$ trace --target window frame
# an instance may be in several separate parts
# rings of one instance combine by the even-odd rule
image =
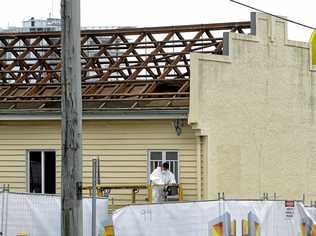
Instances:
[[[41,152],[41,193],[36,193],[39,194],[45,194],[45,152],[54,152],[55,154],[55,195],[57,191],[57,185],[56,187],[57,181],[56,177],[57,173],[57,157],[56,150],[52,149],[29,149],[27,150],[26,151],[26,192],[29,193],[30,193],[30,153],[33,152]]]
[[[177,173],[178,179],[175,180],[177,181],[175,182],[180,183],[181,176],[180,175],[180,154],[179,150],[175,149],[151,149],[147,150],[147,183],[150,183],[150,173],[151,175],[150,168],[150,163],[151,159],[150,159],[152,151],[153,152],[161,152],[162,154],[162,163],[166,161],[166,153],[169,152],[176,152],[177,154],[178,169]],[[174,172],[173,174],[176,176]]]

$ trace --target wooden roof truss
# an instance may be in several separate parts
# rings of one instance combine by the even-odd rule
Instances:
[[[82,92],[84,109],[102,110],[107,109],[171,109],[188,107],[190,70],[190,52],[221,54],[223,46],[222,37],[223,32],[229,31],[242,33],[250,27],[250,22],[234,22],[230,23],[144,28],[131,28],[107,30],[82,31],[81,36]],[[6,33],[0,34],[0,109],[24,109],[59,110],[61,95],[61,46],[60,32],[35,32],[33,33]]]

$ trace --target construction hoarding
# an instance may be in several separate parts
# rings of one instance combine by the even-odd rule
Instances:
[[[36,194],[26,194],[18,193],[0,192],[0,235],[10,235],[14,236],[20,234],[24,234],[30,236],[60,236],[60,228],[61,210],[60,197],[52,195]],[[98,235],[102,235],[103,230],[105,223],[107,220],[107,211],[108,203],[107,199],[97,199],[97,213],[96,218]],[[91,198],[83,198],[83,228],[84,236],[91,236],[92,219],[91,217],[92,207],[92,203]]]
[[[115,212],[113,216],[113,220],[115,236],[142,236],[140,235],[160,236],[164,235],[173,236],[179,235],[184,236],[287,236],[316,236],[316,230],[315,219],[311,215],[316,213],[313,208],[306,209],[301,202],[289,201],[210,201],[198,202],[143,205],[133,205],[125,207]]]

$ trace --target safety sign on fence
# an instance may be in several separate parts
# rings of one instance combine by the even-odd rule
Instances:
[[[315,208],[305,208],[302,203],[293,201],[234,201],[221,200],[217,201],[213,201],[182,203],[161,204],[147,205],[133,205],[125,207],[115,212],[113,216],[113,220],[115,236],[160,236],[164,235],[173,236],[276,236],[316,236],[316,225],[315,220],[316,213]]]

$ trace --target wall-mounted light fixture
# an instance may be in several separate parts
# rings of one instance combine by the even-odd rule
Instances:
[[[177,119],[172,121],[172,125],[175,130],[177,135],[180,136],[182,132],[183,122],[183,120]]]

